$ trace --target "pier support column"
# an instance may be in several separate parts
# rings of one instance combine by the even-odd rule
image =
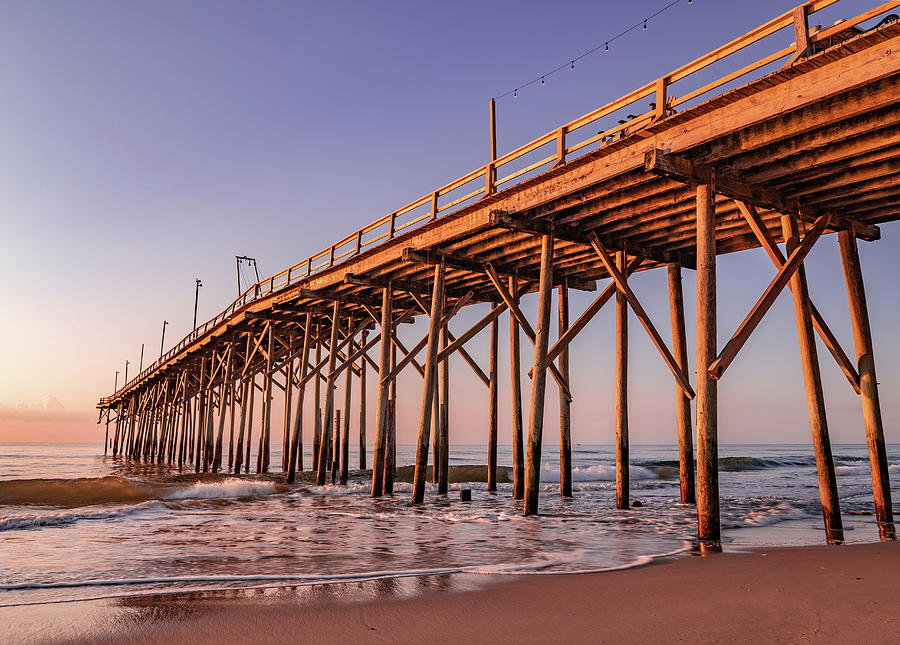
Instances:
[[[717,543],[720,539],[717,426],[717,384],[710,374],[708,369],[717,356],[716,323],[716,239],[715,216],[715,182],[698,185],[696,202],[697,250],[697,493],[698,535],[700,540]]]
[[[196,473],[201,471],[202,447],[204,422],[206,417],[206,393],[205,374],[206,358],[202,357],[201,363],[197,405],[198,409],[195,424],[196,431],[195,433],[196,445],[194,459]]]
[[[367,448],[366,425],[366,410],[367,388],[366,382],[367,364],[366,356],[360,356],[359,390],[360,401],[359,408],[359,466],[360,470],[365,470],[367,466],[366,453]],[[364,329],[361,335],[360,346],[365,347],[367,341],[368,331]]]
[[[538,311],[532,377],[528,442],[524,473],[524,494],[523,515],[533,515],[538,513],[538,498],[540,486],[541,454],[548,349],[552,289],[554,242],[552,233],[542,235]]]
[[[570,401],[565,392],[559,389],[560,444],[560,492],[562,497],[567,498],[572,497],[572,468],[571,445],[571,418]],[[562,337],[569,327],[569,304],[567,284],[565,282],[558,287],[558,336]],[[569,353],[568,344],[559,354],[557,365],[559,371],[568,384],[569,381]]]
[[[434,397],[437,393],[437,360],[441,322],[443,315],[442,306],[443,302],[445,266],[442,262],[435,266],[433,288],[427,345],[427,355],[424,378],[423,395],[419,427],[412,503],[418,504],[423,502],[425,487],[432,413]],[[439,464],[433,464],[436,469]]]
[[[876,514],[882,539],[894,539],[895,533],[889,475],[874,358],[874,352],[863,279],[856,240],[852,231],[839,231],[839,242],[849,302],[860,381],[860,393],[866,434]]]
[[[249,403],[247,417],[246,451],[244,467],[245,472],[249,474],[250,470],[252,438],[253,414],[254,409],[256,385],[256,375],[252,374],[249,379]]]
[[[308,362],[311,339],[312,315],[308,312],[305,317],[303,343],[300,358],[300,383],[297,389],[297,401],[290,447],[290,451],[287,475],[287,483],[294,483],[296,470],[303,471],[302,438],[302,423],[305,389],[304,379],[308,372]]]
[[[325,398],[325,405],[320,442],[319,456],[317,474],[317,485],[324,485],[326,481],[326,471],[329,466],[329,452],[331,445],[331,426],[334,415],[334,405],[335,385],[331,376],[335,369],[337,357],[337,348],[339,341],[340,313],[340,301],[335,299],[332,311],[332,322],[329,346],[329,351]]]
[[[212,472],[217,472],[221,464],[223,449],[224,428],[227,409],[227,394],[231,386],[233,355],[233,342],[228,349],[228,356],[226,360],[225,375],[224,380],[220,388],[220,404],[218,426],[214,453],[212,463]]]
[[[828,543],[843,542],[843,533],[835,474],[827,423],[825,403],[811,314],[804,264],[801,264],[790,279],[790,286],[793,297],[800,349],[818,478],[820,498]],[[791,215],[783,215],[781,219],[782,229],[788,257],[801,242],[796,221]]]
[[[288,345],[288,354],[285,366],[284,412],[283,423],[282,454],[282,472],[287,473],[289,469],[288,462],[290,456],[291,438],[292,432],[291,419],[293,390],[294,336],[290,333]]]
[[[349,465],[350,423],[351,417],[350,413],[352,398],[352,384],[353,368],[351,364],[345,371],[344,413],[342,430],[340,483],[343,485],[347,484],[349,476]],[[353,334],[353,317],[348,318],[348,334]],[[348,357],[352,354],[353,348],[352,338],[348,345],[347,353]]]
[[[260,440],[258,450],[257,473],[267,473],[269,465],[271,420],[272,394],[272,385],[274,378],[274,325],[270,325],[267,350],[266,371],[264,377],[264,389],[263,420],[260,432]]]
[[[628,509],[630,505],[628,414],[627,378],[628,356],[628,304],[624,292],[620,289],[616,290],[616,366],[615,389],[615,424],[616,490],[616,508],[621,509]],[[625,276],[626,272],[626,253],[619,250],[616,254],[617,267]]]
[[[312,458],[312,469],[318,473],[318,463],[322,432],[322,424],[321,391],[320,375],[318,373],[314,378],[314,422],[313,435]],[[321,331],[319,325],[315,325],[315,332],[316,341],[315,364],[316,366],[320,365],[322,349]]]
[[[681,387],[676,384],[675,391],[676,429],[678,439],[679,471],[681,500],[682,504],[692,504],[696,502],[694,477],[693,430],[691,402]],[[681,265],[677,263],[669,263],[668,268],[668,281],[674,358],[685,375],[689,375],[685,325]]]
[[[521,380],[520,327],[511,310],[509,314],[510,356],[510,380],[512,427],[513,477],[513,499],[522,499],[524,494],[524,451]],[[518,306],[518,287],[515,277],[509,277],[509,289],[514,299],[514,303]]]
[[[449,429],[450,363],[449,357],[439,365],[440,375],[440,434],[435,440],[439,440],[440,448],[439,452],[440,460],[434,464],[439,473],[438,480],[438,494],[447,494],[448,490],[449,470]],[[445,348],[449,345],[448,331],[446,325],[441,330],[441,347]]]
[[[385,451],[387,444],[388,418],[388,405],[390,385],[383,382],[391,372],[392,322],[392,294],[390,284],[382,291],[380,355],[378,389],[377,424],[374,450],[371,493],[372,497],[378,497],[384,494]]]
[[[396,468],[396,445],[397,421],[396,417],[397,397],[397,382],[395,378],[390,384],[388,404],[385,455],[384,460],[383,491],[387,494],[393,494]],[[392,343],[390,347],[390,374],[396,367],[396,360],[397,350],[396,345]]]
[[[497,490],[497,465],[498,443],[498,373],[497,364],[499,325],[499,319],[495,318],[491,323],[490,332],[489,375],[489,415],[488,458],[487,489],[492,492]]]

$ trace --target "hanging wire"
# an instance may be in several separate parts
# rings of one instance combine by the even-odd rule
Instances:
[[[674,0],[655,12],[607,40],[601,45],[599,45],[571,59],[569,65],[572,70],[575,66],[575,62],[580,60],[594,53],[602,48],[606,51],[609,51],[609,45],[613,42],[641,26],[646,31],[648,21],[653,19],[681,2],[683,0]],[[495,97],[495,100],[511,95],[517,97],[518,90],[525,88],[538,82],[544,86],[545,77],[549,77],[567,67],[565,63],[552,70],[516,87],[512,90],[507,91]],[[688,4],[692,4],[692,0],[688,0]]]

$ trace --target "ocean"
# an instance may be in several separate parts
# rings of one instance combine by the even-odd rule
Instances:
[[[513,575],[593,571],[630,567],[691,549],[696,532],[695,509],[680,503],[675,446],[631,446],[631,496],[643,505],[629,510],[615,510],[614,453],[612,445],[573,445],[574,498],[559,498],[558,446],[544,446],[540,516],[524,518],[511,495],[511,483],[500,483],[498,493],[487,493],[485,482],[456,482],[444,498],[429,484],[424,506],[410,506],[411,484],[397,482],[393,496],[370,499],[368,477],[358,472],[347,485],[317,487],[306,480],[286,486],[279,470],[281,454],[273,450],[269,475],[204,474],[99,455],[96,444],[0,444],[0,606],[201,590],[285,586],[459,573]],[[724,445],[719,447],[723,538],[726,549],[824,543],[814,458],[809,445]],[[862,445],[833,445],[846,542],[878,541],[866,447]],[[486,463],[485,446],[452,446],[450,467]],[[900,444],[887,446],[893,490],[900,484]],[[398,445],[398,465],[414,463],[414,446]],[[511,448],[500,446],[499,464],[511,464]],[[461,502],[458,488],[472,488],[472,502]]]

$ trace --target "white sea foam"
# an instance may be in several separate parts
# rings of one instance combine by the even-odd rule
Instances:
[[[65,511],[34,514],[26,514],[4,517],[0,517],[0,531],[58,526],[75,523],[81,520],[98,520],[118,518],[160,506],[159,502],[143,502],[138,504],[90,510]]]
[[[179,488],[162,496],[163,499],[177,500],[188,499],[213,499],[249,497],[277,493],[282,489],[273,481],[251,481],[234,478],[230,478],[217,482],[197,482],[188,487]]]
[[[610,465],[599,465],[572,467],[572,481],[577,482],[598,482],[615,481],[615,467]],[[632,465],[629,469],[629,478],[633,481],[658,479],[657,475],[647,468]],[[548,483],[560,480],[560,470],[544,463],[541,470],[541,482]]]

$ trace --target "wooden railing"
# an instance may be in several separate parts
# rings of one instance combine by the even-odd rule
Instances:
[[[100,406],[109,403],[184,349],[251,302],[294,284],[361,253],[366,249],[439,217],[443,213],[492,194],[501,186],[511,183],[548,166],[562,164],[574,153],[585,154],[609,142],[632,134],[670,115],[676,108],[694,104],[713,91],[790,56],[798,58],[813,45],[900,6],[900,0],[886,2],[849,20],[845,20],[810,34],[807,20],[809,16],[840,0],[808,0],[794,9],[779,16],[707,54],[593,111],[551,131],[386,215],[300,262],[250,287],[223,311],[196,328],[176,345],[111,396],[101,399]],[[675,83],[683,83],[701,71],[788,28],[793,28],[795,42],[739,69],[677,97],[669,93]],[[645,99],[652,99],[651,110],[619,120],[617,124],[576,141],[574,136],[588,126],[620,113]],[[500,169],[517,161],[523,165],[498,178]],[[540,151],[552,145],[552,153],[543,157]],[[496,150],[496,141],[491,127],[491,150]],[[526,158],[536,153],[538,160]],[[444,204],[440,198],[450,198]]]

